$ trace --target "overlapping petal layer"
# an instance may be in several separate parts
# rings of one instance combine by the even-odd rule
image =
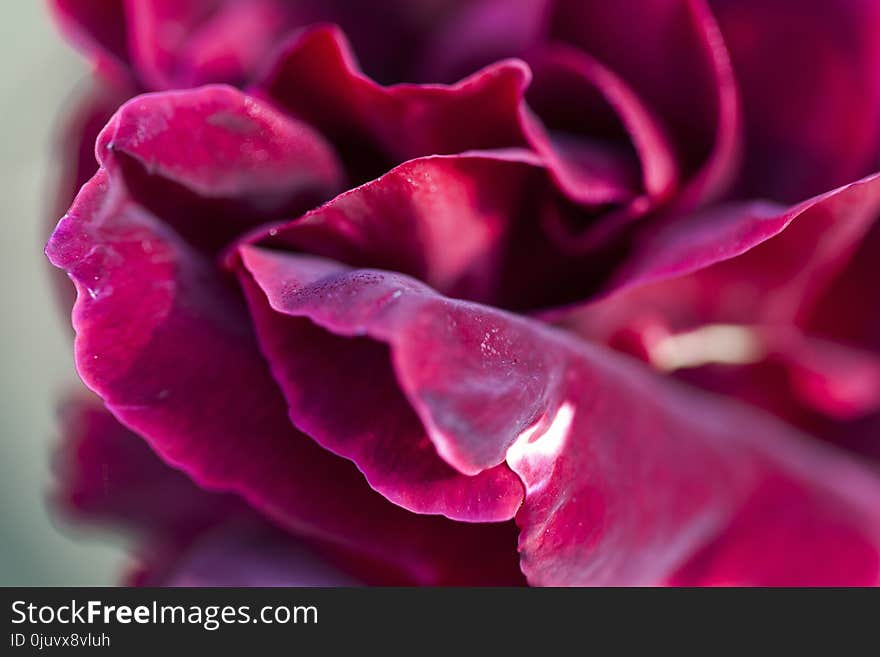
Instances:
[[[661,584],[702,547],[716,538],[726,547],[725,530],[736,513],[749,517],[750,504],[770,509],[791,491],[805,520],[780,529],[757,521],[749,525],[769,547],[768,560],[795,549],[819,562],[843,548],[854,557],[845,570],[850,583],[875,584],[880,576],[878,508],[880,485],[867,471],[835,454],[825,453],[773,420],[654,377],[631,361],[572,339],[536,323],[483,306],[444,298],[411,278],[376,270],[353,270],[332,261],[245,246],[242,251],[242,265],[258,288],[248,287],[252,305],[257,291],[265,296],[256,329],[296,416],[309,371],[288,365],[316,357],[326,343],[284,339],[301,335],[304,321],[337,337],[385,345],[401,391],[419,416],[437,452],[461,473],[487,472],[505,462],[522,480],[527,492],[517,518],[523,569],[532,584]],[[754,565],[736,563],[742,581],[763,581],[765,574],[759,555],[750,555]],[[376,362],[355,358],[348,360],[352,377],[368,377]],[[792,583],[821,581],[821,567],[811,573],[798,571]],[[394,470],[393,452],[384,450],[386,469]],[[344,410],[358,403],[344,400]]]
[[[414,159],[399,165],[381,177],[345,193],[300,218],[263,227],[253,232],[246,240],[312,253],[357,265],[396,270],[424,280],[444,293],[518,310],[546,307],[583,300],[604,277],[609,265],[607,255],[595,254],[589,258],[578,252],[570,253],[559,244],[546,225],[569,214],[571,207],[560,203],[550,177],[539,159],[525,150],[468,152],[448,157],[435,156]]]
[[[130,525],[154,536],[155,567],[143,579],[182,584],[302,583],[307,568],[327,584],[347,581],[291,542],[288,532],[304,536],[362,581],[424,583],[531,584],[880,584],[880,485],[875,474],[763,415],[652,374],[642,364],[507,311],[538,312],[593,341],[616,347],[695,384],[760,405],[819,435],[867,454],[880,454],[880,299],[872,285],[880,235],[880,181],[870,177],[787,209],[768,201],[738,202],[691,212],[729,190],[745,124],[745,166],[735,188],[788,202],[861,176],[877,157],[880,104],[880,12],[866,0],[832,11],[811,0],[795,11],[790,1],[689,0],[396,3],[388,14],[361,3],[202,0],[86,3],[54,1],[65,29],[121,87],[96,95],[76,122],[88,136],[111,104],[134,88],[169,89],[215,81],[250,85],[247,95],[224,85],[138,96],[120,108],[98,140],[99,171],[84,187],[50,241],[47,253],[74,281],[80,294],[74,312],[78,371],[125,428],[101,414],[78,417],[85,434],[137,432],[161,457],[203,487],[188,514],[158,510],[116,480],[112,499],[89,483],[107,453],[117,474],[160,497],[190,483],[157,462],[142,469],[101,439],[80,444],[81,478],[67,504],[113,520],[131,506]],[[94,163],[80,139],[69,179],[82,184]],[[417,71],[456,84],[394,84]],[[342,24],[356,48],[333,26],[304,27],[320,19]],[[392,60],[406,43],[413,61]],[[559,307],[586,301],[574,314]]]
[[[822,0],[709,0],[731,58],[742,100],[746,147],[738,194],[771,198],[782,202],[797,202],[874,172],[880,164],[880,77],[880,7],[870,0],[851,0],[830,3]]]
[[[132,583],[171,586],[268,586],[351,585],[359,581],[328,563],[315,558],[309,546],[269,525],[235,496],[204,491],[183,474],[163,464],[142,440],[119,424],[98,401],[81,394],[69,397],[61,412],[62,437],[55,459],[57,479],[52,501],[64,521],[87,527],[123,528],[134,536],[136,563],[129,577]],[[361,568],[360,572],[368,582],[374,574]],[[336,559],[353,567],[352,560]]]
[[[858,313],[873,313],[875,292],[865,287],[880,214],[880,180],[873,176],[789,208],[762,202],[727,206],[675,221],[643,240],[602,298],[558,320],[586,337],[609,343],[649,361],[662,370],[686,370],[716,364],[724,367],[689,373],[689,380],[748,399],[823,435],[827,431],[815,417],[802,415],[801,404],[832,417],[876,414],[879,387],[875,373],[880,355],[876,343],[833,330],[834,326],[858,327],[863,335],[872,335],[870,318],[842,318],[834,308],[859,308]],[[860,445],[863,453],[877,453],[880,441],[870,430],[855,428],[859,435],[835,441]],[[787,374],[773,385],[759,385],[761,375],[770,379],[780,365]],[[844,286],[858,279],[860,288],[844,294]],[[751,376],[746,373],[762,363],[767,367]],[[734,371],[741,365],[747,372]],[[820,341],[813,334],[827,336]]]
[[[235,491],[285,527],[363,552],[368,558],[387,559],[413,579],[424,582],[510,582],[519,576],[509,545],[514,533],[509,524],[466,525],[439,518],[414,515],[385,502],[349,463],[332,455],[292,427],[287,417],[285,404],[258,350],[245,307],[231,281],[219,276],[212,261],[130,197],[115,149],[103,149],[101,170],[84,188],[54,234],[47,251],[53,262],[67,271],[80,291],[74,311],[77,367],[82,378],[125,425],[143,436],[164,459],[184,470],[205,488]]]

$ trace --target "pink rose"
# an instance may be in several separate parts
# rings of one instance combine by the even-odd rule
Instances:
[[[880,105],[880,14],[872,2],[813,3],[691,0],[390,3],[379,11],[355,3],[243,1],[110,3],[99,13],[88,2],[54,2],[65,32],[95,58],[101,82],[72,125],[72,149],[81,154],[103,111],[128,97],[97,136],[98,171],[83,186],[49,241],[46,254],[75,281],[76,368],[105,406],[70,407],[60,501],[79,517],[127,520],[141,537],[142,581],[171,583],[332,583],[599,585],[870,585],[880,583],[880,307],[870,260],[880,250],[880,178],[867,176],[877,164]],[[112,498],[92,485],[96,463],[145,476],[121,478]],[[153,491],[177,490],[192,503],[166,514]],[[77,182],[92,168],[80,155],[69,159]],[[128,435],[142,437],[173,473]]]

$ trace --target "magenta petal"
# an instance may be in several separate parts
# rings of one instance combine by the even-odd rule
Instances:
[[[243,247],[243,260],[274,311],[282,316],[307,318],[333,334],[370,336],[387,344],[399,384],[422,421],[438,453],[459,471],[477,474],[506,461],[526,486],[526,499],[517,517],[523,568],[532,584],[645,584],[666,582],[683,563],[724,532],[735,513],[745,514],[754,497],[764,500],[763,488],[778,480],[799,494],[842,507],[847,512],[832,520],[815,506],[808,506],[809,531],[779,531],[771,524],[753,523],[767,542],[779,541],[815,558],[834,559],[827,547],[843,537],[846,555],[859,560],[845,566],[864,583],[876,582],[880,531],[880,480],[837,455],[815,451],[803,438],[766,417],[653,377],[633,362],[559,334],[536,323],[481,306],[443,298],[421,284],[400,275],[371,270],[353,271],[332,261]],[[737,565],[760,578],[762,563]]]
[[[845,420],[880,412],[880,353],[849,347],[830,341],[817,338],[803,338],[799,340],[788,340],[780,346],[779,350],[790,370],[793,385],[798,395],[804,403],[834,418]]]
[[[816,414],[847,420],[875,415],[879,391],[876,372],[877,332],[872,333],[875,291],[868,283],[874,268],[880,211],[880,179],[876,175],[787,209],[765,202],[729,205],[673,222],[642,241],[603,297],[571,313],[556,313],[556,320],[585,337],[607,343],[647,360],[660,369],[680,372],[688,381],[749,400],[780,415],[819,436],[868,454],[876,454],[880,444],[870,426],[860,424],[841,431]]]
[[[510,342],[505,334],[471,325],[470,303],[449,301],[446,320],[436,326],[420,325],[441,310],[438,296],[426,286],[402,275],[366,270],[353,271],[337,263],[312,256],[298,256],[247,246],[241,248],[242,261],[276,315],[307,319],[333,334],[348,337],[365,336],[391,347],[390,356],[399,385],[422,422],[440,455],[461,473],[475,475],[502,462],[509,444],[504,443],[534,422],[548,403],[539,379],[529,384],[529,376],[549,369],[545,354]],[[455,335],[468,342],[455,356],[447,350],[459,346],[450,338]],[[449,332],[446,343],[434,343],[432,332],[437,330],[439,339]],[[459,315],[468,323],[458,324]]]
[[[535,261],[542,255],[536,226],[528,226],[530,211],[543,194],[546,198],[549,191],[542,168],[527,151],[422,158],[406,162],[374,181],[347,192],[296,220],[260,229],[248,240],[324,256],[359,266],[369,266],[403,272],[423,280],[449,294],[474,299],[500,301],[508,297],[522,303],[533,293],[543,293],[534,284],[528,293],[524,290],[505,290],[505,278],[513,275],[509,249],[513,234],[529,231],[533,234],[531,256]]]
[[[241,276],[264,352],[286,397],[292,422],[324,447],[355,462],[373,487],[393,502],[416,513],[439,513],[453,519],[480,522],[512,519],[522,499],[522,488],[516,476],[503,465],[481,472],[465,471],[466,477],[440,459],[429,437],[431,432],[410,405],[390,363],[385,334],[341,322],[335,325],[336,335],[311,322],[309,312],[319,315],[321,311],[310,306],[289,317],[276,313],[270,305],[276,299],[282,285],[289,282],[289,273],[283,262],[261,250],[244,246],[240,255],[246,272]]]
[[[405,84],[383,87],[360,72],[346,40],[338,28],[320,27],[308,31],[295,39],[280,55],[275,65],[252,91],[264,95],[287,111],[316,127],[338,147],[358,182],[372,178],[395,164],[417,156],[455,153],[469,150],[526,146],[519,119],[522,96],[530,75],[527,67],[521,62],[511,60],[497,63],[454,85],[419,85]]]
[[[331,147],[311,128],[228,86],[207,86],[196,90],[142,95],[123,105],[99,137],[97,148],[100,159],[112,151],[121,168],[127,186],[135,200],[167,221],[193,245],[210,250],[219,248],[245,230],[266,221],[300,213],[331,196],[341,185],[342,173]]]
[[[221,3],[216,0],[141,0],[125,3],[129,50],[131,54],[132,64],[138,78],[146,88],[158,90],[177,87],[177,74],[180,54],[197,26],[209,16]]]
[[[61,31],[73,45],[94,59],[98,71],[111,78],[117,83],[130,83],[129,69],[130,63],[128,48],[124,0],[48,0],[53,18],[58,22]]]
[[[562,77],[560,83],[570,85],[572,77],[583,86],[592,87],[616,113],[633,144],[640,161],[642,185],[646,193],[653,198],[669,194],[676,183],[677,173],[674,157],[661,125],[623,80],[585,53],[570,47],[557,46],[544,49],[529,59],[537,73],[536,88],[541,91],[543,77],[555,75]],[[596,174],[589,171],[589,162],[577,157],[577,150],[558,147],[549,149],[540,134],[531,135],[533,146],[548,159],[563,191],[573,200],[586,203],[608,203],[622,200],[614,197],[593,199],[591,194],[597,185],[592,179]],[[590,119],[578,112],[577,118],[572,117],[571,122],[589,128]],[[541,98],[536,98],[535,90],[530,90],[530,103],[541,114]],[[542,96],[550,94],[552,90],[544,90]],[[569,101],[568,113],[574,112]],[[619,189],[624,186],[619,182],[614,186]]]
[[[670,579],[669,585],[680,586],[877,586],[880,582],[880,554],[875,481],[865,482],[857,476],[844,494],[818,486],[805,485],[802,481],[769,477],[758,487],[724,532]],[[847,478],[856,473],[828,469],[830,477]]]
[[[61,415],[62,440],[55,457],[56,487],[52,500],[55,511],[60,511],[65,522],[78,530],[99,525],[117,530],[122,528],[135,535],[133,550],[137,565],[133,578],[134,583],[170,586],[210,586],[351,585],[357,581],[317,558],[301,541],[272,527],[235,496],[204,491],[183,474],[163,464],[142,439],[122,426],[96,399],[81,394],[68,398]]]
[[[642,241],[609,289],[609,297],[598,304],[627,305],[643,313],[665,306],[689,318],[688,322],[735,322],[790,321],[804,315],[827,284],[847,262],[877,218],[880,207],[880,177],[872,176],[787,209],[763,202],[725,206],[674,221]]]
[[[60,164],[57,179],[53,181],[55,197],[50,213],[46,218],[46,235],[49,235],[80,189],[94,174],[98,166],[95,154],[95,143],[100,132],[117,109],[130,95],[127,89],[114,86],[97,79],[89,80],[83,90],[77,90],[71,102],[72,106],[59,122],[54,148],[56,159]],[[62,271],[53,270],[52,279],[57,297],[62,308],[67,312],[73,307],[75,292],[68,278]]]
[[[129,199],[118,177],[118,162],[110,151],[100,171],[83,189],[67,216],[61,221],[46,250],[52,262],[69,273],[79,291],[74,313],[77,369],[85,382],[96,391],[119,420],[145,438],[166,461],[183,470],[204,488],[237,492],[284,527],[364,553],[367,558],[391,564],[421,583],[463,582],[474,576],[481,583],[517,582],[510,524],[475,526],[406,513],[370,490],[357,470],[294,429],[287,418],[286,405],[257,347],[243,302],[207,259],[169,230],[168,226]]]
[[[580,301],[592,293],[609,269],[607,258],[566,252],[545,230],[545,224],[572,210],[569,205],[560,202],[554,186],[538,157],[527,151],[515,149],[418,158],[401,164],[379,178],[347,192],[293,221],[265,226],[253,232],[244,242],[300,251],[341,261],[351,265],[397,271],[421,279],[445,294],[518,310],[529,310]]]
[[[201,84],[223,82],[234,84],[245,84],[262,67],[284,32],[298,22],[294,18],[301,18],[304,23],[308,22],[306,16],[296,16],[297,7],[283,0],[253,0],[246,2],[237,1],[224,2],[220,9],[211,14],[197,30],[185,40],[177,70],[181,86],[197,86]]]
[[[233,525],[205,534],[187,550],[168,572],[160,585],[176,587],[334,587],[363,585],[360,581],[316,555],[316,551],[264,526]]]
[[[584,50],[629,84],[644,104],[660,117],[673,144],[684,178],[690,179],[690,185],[680,202],[689,206],[717,195],[735,173],[740,129],[740,110],[736,86],[723,40],[705,0],[649,0],[637,3],[627,2],[609,3],[602,0],[560,0],[555,6],[549,29],[550,40],[558,40]]]
[[[159,536],[163,542],[177,545],[185,543],[194,536],[222,519],[241,515],[247,507],[234,496],[210,493],[199,489],[183,474],[163,464],[142,440],[118,423],[96,399],[87,398],[84,394],[67,400],[61,412],[62,442],[54,460],[58,486],[52,499],[65,518],[87,523],[122,526],[152,540]],[[177,502],[182,499],[188,500],[184,506]]]
[[[764,196],[786,202],[796,201],[850,182],[877,169],[880,132],[880,6],[872,0],[847,0],[839,3],[820,0],[710,0],[730,53],[743,100],[746,146],[741,194]]]

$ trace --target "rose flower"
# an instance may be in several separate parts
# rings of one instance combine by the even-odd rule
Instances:
[[[69,125],[70,184],[84,183],[48,242],[47,256],[75,282],[76,366],[83,381],[103,402],[75,401],[67,406],[57,502],[76,519],[120,523],[139,535],[140,583],[341,583],[595,585],[875,585],[880,583],[880,309],[872,260],[880,254],[880,179],[873,177],[880,137],[880,13],[874,2],[643,0],[613,3],[586,0],[375,3],[242,1],[89,3],[59,0],[52,4],[67,35],[94,58],[100,83]],[[96,138],[97,172],[83,149],[108,108],[122,102]],[[111,487],[94,481],[100,471],[114,473]]]

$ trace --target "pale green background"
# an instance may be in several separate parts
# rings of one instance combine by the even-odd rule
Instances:
[[[53,303],[43,249],[47,213],[52,203],[52,183],[58,170],[51,147],[55,136],[56,117],[88,70],[82,59],[61,41],[40,0],[3,0],[0,4],[0,186],[0,269],[0,513],[0,585],[100,585],[116,583],[124,561],[118,540],[96,534],[74,535],[55,526],[47,511],[44,498],[50,482],[49,454],[57,435],[55,408],[57,396],[75,380],[71,357],[70,332],[67,319]]]

